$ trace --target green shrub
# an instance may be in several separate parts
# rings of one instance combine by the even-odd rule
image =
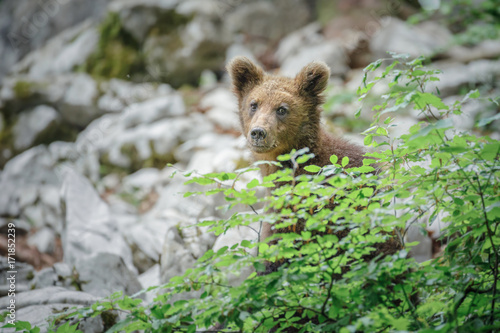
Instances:
[[[460,114],[461,104],[471,98],[480,98],[477,91],[469,92],[462,101],[448,107],[438,96],[425,90],[427,83],[438,80],[439,71],[424,69],[421,58],[409,61],[402,55],[393,55],[393,59],[379,60],[365,68],[365,78],[358,92],[362,101],[376,84],[387,84],[389,89],[381,104],[374,106],[374,123],[365,133],[365,144],[374,148],[361,168],[345,168],[349,160],[332,156],[330,165],[324,167],[308,166],[309,175],[294,177],[292,169],[282,170],[259,181],[255,179],[238,191],[240,175],[253,169],[243,169],[233,173],[216,173],[199,176],[187,173],[188,183],[196,183],[209,189],[185,195],[225,195],[228,210],[239,204],[249,207],[262,202],[273,211],[264,214],[250,208],[250,213],[233,215],[226,220],[202,222],[218,235],[235,226],[250,226],[255,232],[255,241],[244,241],[231,247],[207,252],[192,269],[161,287],[164,292],[151,304],[117,293],[87,309],[74,310],[67,316],[86,317],[117,309],[128,314],[108,332],[143,330],[147,332],[194,332],[223,322],[228,332],[268,332],[274,327],[279,332],[491,332],[500,330],[499,281],[500,249],[500,143],[492,139],[454,130],[449,115]],[[443,230],[442,240],[447,246],[442,256],[419,264],[407,254],[414,244],[403,243],[408,226],[417,225],[424,215],[434,222],[438,215],[450,225]],[[299,218],[305,222],[305,230],[299,234],[293,233],[271,236],[277,242],[257,242],[259,229],[249,224],[268,222],[280,227],[296,224]],[[393,114],[411,106],[428,119],[416,125],[398,139],[388,135],[398,120]],[[228,284],[229,273],[236,274],[248,266],[263,272],[265,260],[283,262],[278,271],[265,275],[253,274],[237,287]],[[404,247],[392,256],[376,255],[375,248],[392,236],[399,237]],[[290,161],[296,166],[311,158],[305,148],[280,157],[280,161]],[[184,292],[198,290],[200,298],[170,302],[174,295],[178,300]],[[265,198],[256,198],[257,186],[269,188],[273,194]],[[388,65],[379,77],[371,78],[374,71],[388,61]],[[336,234],[346,229],[350,230],[347,236],[339,239]],[[287,182],[282,187],[274,188],[275,182]],[[480,120],[482,127],[494,119]],[[258,256],[248,254],[256,247]],[[374,162],[380,170],[375,175]]]

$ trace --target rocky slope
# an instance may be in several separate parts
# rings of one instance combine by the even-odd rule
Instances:
[[[5,0],[0,3],[1,40],[0,89],[0,199],[1,253],[6,255],[8,223],[15,223],[17,246],[17,318],[40,324],[55,310],[72,305],[86,305],[117,290],[130,294],[165,281],[189,268],[206,250],[255,236],[239,229],[219,239],[201,227],[183,229],[207,218],[223,218],[224,214],[217,209],[221,198],[183,197],[194,185],[185,186],[183,176],[169,177],[175,169],[164,167],[170,162],[179,170],[195,170],[199,172],[232,171],[250,163],[244,140],[239,136],[236,104],[223,69],[226,61],[236,55],[246,55],[269,69],[279,69],[284,75],[293,75],[307,62],[322,59],[332,67],[332,87],[324,121],[334,131],[358,141],[370,114],[362,122],[353,120],[356,89],[361,82],[363,66],[391,51],[427,56],[436,59],[432,67],[444,70],[437,87],[447,102],[459,99],[465,88],[480,87],[484,99],[466,104],[463,117],[454,119],[457,129],[472,130],[477,117],[498,113],[486,98],[500,96],[500,40],[486,40],[472,47],[456,46],[451,32],[442,25],[431,21],[412,26],[400,20],[416,10],[408,6],[388,7],[386,1],[362,1],[365,10],[357,10],[347,1],[340,1],[335,11],[320,1],[293,0],[261,1],[180,0],[120,1],[99,0],[47,1],[45,6],[34,3],[21,5]],[[420,116],[409,110],[391,135],[396,136],[417,122]],[[423,261],[431,256],[430,240],[422,239],[423,246],[416,255]],[[87,332],[101,331],[105,328],[99,318],[87,324]],[[499,121],[489,127],[491,137],[500,139]],[[7,259],[2,257],[2,275],[8,271]],[[7,306],[8,296],[0,299],[0,308]],[[1,296],[5,296],[9,286],[1,286]],[[249,173],[247,180],[258,175]]]

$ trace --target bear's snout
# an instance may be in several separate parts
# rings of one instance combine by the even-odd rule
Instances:
[[[250,135],[253,141],[256,142],[263,140],[266,138],[267,134],[266,130],[260,127],[255,127],[257,128],[252,129],[250,133]]]
[[[258,126],[253,128],[249,131],[247,139],[249,143],[251,148],[254,152],[261,153],[267,152],[275,148],[274,142],[275,141],[271,140],[272,135],[268,135],[268,130]]]

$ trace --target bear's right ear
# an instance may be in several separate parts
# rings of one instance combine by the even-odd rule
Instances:
[[[237,96],[240,100],[254,87],[261,83],[264,77],[264,71],[247,58],[245,57],[239,56],[234,58],[230,61],[226,67],[232,81],[233,89]]]
[[[314,97],[318,97],[324,91],[327,86],[330,75],[330,70],[328,66],[324,62],[320,61],[316,61],[311,63],[306,66],[299,72],[295,78],[295,81],[299,89],[300,93],[306,96]]]

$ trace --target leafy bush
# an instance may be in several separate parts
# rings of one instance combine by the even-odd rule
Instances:
[[[223,221],[204,221],[218,235],[235,226],[247,226],[255,232],[255,239],[206,253],[193,268],[161,287],[165,291],[151,304],[143,304],[142,299],[115,294],[87,309],[73,310],[67,317],[79,318],[94,316],[116,310],[127,314],[109,332],[144,330],[148,332],[194,332],[223,322],[226,332],[268,332],[274,328],[279,332],[463,332],[500,330],[499,260],[500,252],[500,143],[492,139],[454,130],[449,115],[461,113],[461,104],[470,98],[479,98],[478,91],[472,91],[452,106],[445,105],[438,95],[428,91],[427,85],[438,79],[439,71],[424,69],[422,57],[411,61],[400,55],[393,55],[392,59],[378,60],[365,68],[365,78],[358,92],[362,101],[376,84],[387,84],[389,89],[381,104],[373,107],[375,112],[373,124],[365,133],[365,144],[374,147],[361,168],[347,168],[348,159],[331,158],[332,164],[324,167],[307,166],[308,175],[294,176],[293,168],[282,170],[259,181],[255,179],[245,186],[237,186],[241,175],[256,168],[241,169],[233,173],[217,173],[198,176],[188,173],[188,182],[208,186],[206,190],[185,195],[225,195],[228,210],[238,205],[248,206],[250,213],[238,213]],[[414,244],[405,243],[405,236],[410,226],[426,231],[420,221],[426,216],[432,224],[438,217],[450,225],[443,230],[441,241],[448,244],[440,257],[419,264],[408,254]],[[417,110],[427,121],[418,123],[398,139],[389,135],[398,120],[392,114],[409,108]],[[257,241],[263,221],[280,228],[304,222],[304,232],[275,235],[263,242]],[[228,278],[250,267],[262,273],[265,261],[282,263],[276,272],[265,275],[252,274],[240,285],[231,285]],[[295,167],[311,158],[305,148],[280,157],[280,162],[289,161]],[[404,246],[392,255],[381,255],[375,249],[396,236]],[[264,198],[256,198],[257,186],[267,187],[273,195]],[[270,210],[262,214],[250,207],[263,202]],[[198,291],[199,298],[181,300],[184,293]],[[377,78],[371,77],[386,62],[390,62]],[[480,125],[491,123],[492,119],[482,119]]]

